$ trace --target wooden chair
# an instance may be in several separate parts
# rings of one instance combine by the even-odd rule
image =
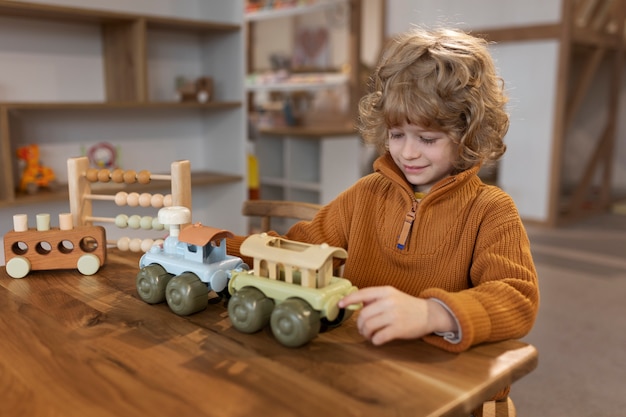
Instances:
[[[473,417],[516,417],[516,410],[513,402],[510,397],[505,397],[507,398],[497,401],[488,401],[484,403],[480,409],[474,412]]]
[[[316,214],[322,206],[318,204],[294,201],[268,200],[248,200],[243,202],[242,214],[251,217],[261,217],[261,231],[263,232],[271,230],[271,218],[281,218],[301,220],[311,220]]]

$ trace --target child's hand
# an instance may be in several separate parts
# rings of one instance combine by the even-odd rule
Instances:
[[[454,331],[456,326],[453,318],[444,307],[435,301],[413,297],[390,286],[364,288],[349,295],[340,300],[339,307],[344,308],[351,304],[364,303],[358,317],[357,325],[359,333],[376,345],[380,345],[394,339],[412,339],[419,338],[436,331]]]

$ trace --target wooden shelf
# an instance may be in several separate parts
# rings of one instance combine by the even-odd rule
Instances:
[[[293,74],[285,80],[264,82],[262,74],[248,76],[248,82],[246,85],[246,89],[251,92],[278,91],[290,92],[291,91],[314,91],[327,89],[347,84],[349,80],[347,74],[337,73],[310,73],[308,74]],[[260,82],[255,80],[261,79]]]
[[[356,135],[357,132],[353,122],[346,120],[345,123],[331,124],[322,125],[318,124],[310,126],[290,126],[266,128],[259,129],[259,133],[276,136],[285,136],[300,137],[310,139],[322,140],[326,137],[333,136],[345,136]]]
[[[145,13],[126,12],[133,7],[121,4],[111,11],[79,6],[63,6],[29,2],[0,0],[0,18],[23,27],[15,30],[18,40],[37,42],[38,38],[46,39],[49,30],[51,45],[56,46],[74,33],[85,33],[85,60],[78,60],[53,47],[51,51],[31,51],[39,71],[48,71],[46,65],[48,54],[52,63],[59,63],[59,69],[68,71],[56,90],[49,93],[44,89],[41,95],[24,87],[26,78],[33,76],[30,68],[17,80],[13,94],[0,103],[0,208],[68,201],[67,185],[61,183],[53,190],[41,190],[33,195],[16,192],[17,163],[14,154],[16,146],[27,143],[50,143],[54,151],[59,150],[53,157],[58,159],[71,139],[65,139],[64,131],[71,132],[73,120],[81,120],[80,128],[95,129],[83,139],[86,144],[104,136],[109,140],[136,142],[148,139],[149,129],[144,132],[138,124],[173,116],[173,121],[182,125],[189,119],[193,125],[181,135],[203,148],[202,155],[192,155],[198,160],[197,169],[208,172],[192,172],[192,185],[202,187],[202,198],[211,198],[213,185],[226,184],[235,191],[213,202],[207,212],[213,220],[233,230],[239,230],[244,221],[233,218],[228,208],[240,206],[245,195],[245,140],[244,79],[236,77],[243,65],[242,53],[244,46],[242,2],[203,0],[192,18],[181,18],[176,0],[167,0],[147,9]],[[173,78],[188,69],[196,75],[211,76],[217,88],[211,103],[175,102],[173,96],[158,95],[173,88]],[[73,71],[89,75],[78,81],[91,83],[84,94],[70,94]],[[53,142],[46,138],[45,125],[58,116],[68,122],[55,125],[59,130]],[[108,188],[102,192],[136,189],[143,191],[164,188],[156,185]],[[170,157],[168,151],[154,148],[154,165],[163,166],[161,160]],[[173,158],[190,159],[184,149],[174,153]],[[15,67],[19,71],[30,63],[19,61]],[[183,70],[178,67],[178,59],[184,60]],[[166,140],[169,132],[154,139]],[[116,123],[115,129],[107,129],[110,123]],[[161,168],[146,166],[155,171]]]
[[[43,188],[34,194],[29,194],[21,192],[15,194],[15,200],[0,200],[0,208],[53,202],[58,201],[68,201],[69,195],[68,196],[67,184],[58,184],[53,190]],[[243,181],[243,177],[238,175],[231,175],[206,171],[201,172],[193,172],[191,180],[192,186],[206,186],[239,182]],[[142,185],[138,184],[108,184],[97,189],[99,194],[114,194],[121,191],[132,192],[146,192],[167,189],[167,185],[161,182],[154,182],[156,183]]]
[[[113,24],[128,23],[141,20],[148,26],[154,28],[175,29],[187,31],[200,31],[205,32],[216,31],[220,32],[240,30],[241,26],[237,24],[230,24],[226,23],[174,18],[99,10],[83,8],[61,6],[0,0],[0,16],[9,16],[33,19],[52,20],[71,22],[88,22],[102,24]]]
[[[179,108],[183,109],[187,108],[210,109],[223,109],[234,108],[242,106],[242,102],[237,101],[225,102],[210,102],[206,103],[186,102],[175,102],[170,102],[67,102],[63,103],[59,102],[8,102],[4,103],[0,102],[0,108],[5,108],[9,111],[20,110],[43,110],[47,111],[60,110],[114,110],[118,109],[122,110],[133,109],[175,109]]]
[[[347,0],[319,0],[315,2],[307,5],[299,5],[290,7],[286,7],[266,9],[261,9],[257,11],[247,12],[244,19],[247,21],[255,21],[280,18],[300,15],[309,13],[343,4],[347,2]]]

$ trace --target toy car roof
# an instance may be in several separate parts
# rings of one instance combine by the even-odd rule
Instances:
[[[293,241],[278,237],[268,235],[264,233],[249,236],[242,244],[239,251],[244,255],[266,260],[269,262],[277,263],[309,269],[320,269],[326,262],[334,257],[344,259],[347,257],[347,253],[344,249],[327,245],[328,244],[315,245]]]
[[[182,242],[193,244],[199,246],[203,246],[212,241],[219,241],[225,238],[231,238],[235,235],[228,230],[215,228],[210,226],[205,226],[200,223],[194,223],[196,224],[189,225],[185,227],[180,231],[178,239]]]

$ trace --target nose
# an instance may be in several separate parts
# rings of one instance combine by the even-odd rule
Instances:
[[[421,152],[419,146],[419,141],[414,138],[407,138],[402,149],[402,157],[408,160],[415,159],[419,158],[421,156]]]

